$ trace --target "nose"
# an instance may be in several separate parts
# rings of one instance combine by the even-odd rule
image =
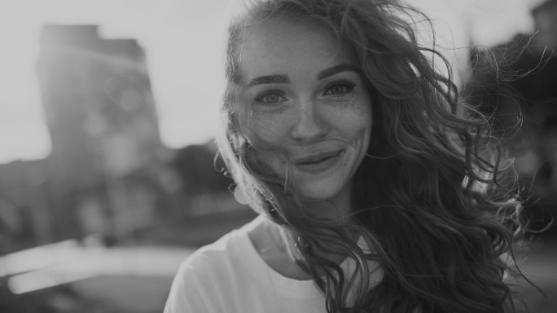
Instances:
[[[296,115],[294,118],[295,123],[293,124],[291,135],[293,140],[299,143],[310,143],[325,138],[329,131],[329,127],[325,117],[324,109],[317,101],[308,99],[309,100],[299,101],[298,110],[294,110]]]

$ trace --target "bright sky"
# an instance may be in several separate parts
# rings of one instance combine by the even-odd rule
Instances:
[[[43,23],[74,24],[99,24],[101,35],[108,38],[135,38],[146,50],[148,66],[154,94],[162,139],[167,146],[177,148],[190,144],[204,142],[213,136],[218,122],[218,109],[224,84],[222,68],[224,58],[222,54],[227,0],[0,0],[0,105],[0,164],[17,159],[38,159],[46,157],[50,152],[50,138],[46,128],[34,66],[38,52],[38,34]],[[432,16],[444,17],[452,26],[457,47],[462,47],[472,43],[490,45],[510,38],[514,33],[527,31],[532,27],[528,12],[529,8],[542,0],[406,0],[431,12]]]

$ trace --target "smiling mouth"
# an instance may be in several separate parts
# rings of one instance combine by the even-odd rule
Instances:
[[[338,150],[340,151],[335,151],[323,153],[320,153],[301,158],[300,158],[294,162],[295,167],[300,171],[314,174],[322,172],[327,170],[335,165],[340,158],[343,150]]]

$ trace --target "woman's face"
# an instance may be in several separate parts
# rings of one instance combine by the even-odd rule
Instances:
[[[372,125],[371,97],[359,73],[357,60],[351,48],[337,39],[330,30],[313,23],[296,23],[289,21],[273,21],[248,27],[243,32],[242,45],[238,50],[240,60],[244,94],[250,108],[248,121],[250,133],[248,140],[258,139],[282,152],[257,152],[257,158],[283,179],[287,177],[304,199],[317,201],[328,200],[334,201],[340,197],[349,197],[352,177],[365,155],[370,141]]]

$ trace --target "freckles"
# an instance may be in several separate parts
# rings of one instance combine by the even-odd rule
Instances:
[[[285,124],[275,117],[268,117],[260,116],[253,119],[253,125],[252,132],[254,136],[262,140],[267,144],[276,145],[280,144],[285,138],[286,134],[285,128]]]
[[[357,111],[358,116],[364,116],[371,115],[371,101],[368,96],[364,97],[361,95],[356,95],[353,100],[352,102],[352,106],[353,110]]]
[[[336,124],[341,125],[347,125],[344,127],[353,127],[357,125],[361,125],[362,129],[368,127],[371,123],[372,118],[370,105],[366,103],[361,103],[358,98],[348,102],[343,103],[339,106],[337,111],[333,116],[334,120],[343,122],[336,122]]]

